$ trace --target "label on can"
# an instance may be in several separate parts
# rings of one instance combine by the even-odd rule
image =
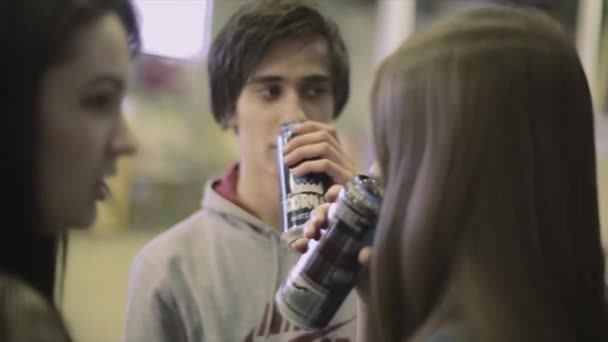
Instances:
[[[373,179],[359,175],[341,191],[334,209],[329,211],[329,228],[323,232],[319,241],[311,241],[307,252],[301,256],[276,295],[277,306],[284,316],[302,328],[317,329],[327,326],[335,313],[339,308],[356,282],[360,269],[358,254],[365,243],[364,239],[375,226],[381,200],[381,193]]]
[[[305,223],[309,220],[312,210],[324,202],[324,195],[327,189],[328,181],[328,177],[323,174],[313,174],[297,177],[292,174],[289,167],[285,166],[283,159],[283,148],[294,136],[293,129],[299,122],[283,125],[281,128],[281,134],[277,139],[277,162],[279,170],[280,182],[280,193],[282,234],[282,238],[288,245],[302,236],[302,229]]]
[[[284,316],[293,323],[304,329],[316,329],[323,328],[323,326],[317,326],[311,318],[319,317],[323,308],[324,303],[327,301],[329,294],[323,287],[315,286],[316,283],[307,277],[306,273],[302,272],[304,267],[308,262],[310,256],[316,248],[318,241],[312,240],[309,244],[309,249],[300,259],[290,274],[285,284],[281,286],[276,294],[275,301],[280,312]]]
[[[298,227],[303,225],[309,218],[312,210],[324,202],[324,196],[325,188],[323,180],[313,179],[317,177],[295,177],[290,172],[288,186],[287,195],[283,202],[283,209],[285,213],[287,223],[287,227]]]

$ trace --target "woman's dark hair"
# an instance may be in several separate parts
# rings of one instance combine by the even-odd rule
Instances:
[[[1,138],[0,167],[0,176],[3,182],[2,220],[4,231],[0,240],[0,271],[18,277],[42,293],[49,301],[53,303],[57,248],[61,235],[43,234],[50,227],[42,218],[39,201],[38,172],[40,113],[39,102],[41,81],[50,68],[70,58],[76,35],[81,28],[110,13],[118,14],[128,34],[130,48],[135,55],[139,50],[140,40],[136,17],[129,0],[20,0],[16,1],[2,1],[0,5],[0,39],[3,49],[0,59],[1,77],[0,95],[3,117]]]

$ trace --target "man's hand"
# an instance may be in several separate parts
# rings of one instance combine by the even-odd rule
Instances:
[[[330,176],[335,184],[343,185],[355,176],[354,164],[351,159],[347,156],[341,145],[336,131],[334,127],[330,125],[314,121],[305,121],[294,128],[295,137],[288,142],[284,148],[284,161],[287,166],[291,168],[291,172],[296,176],[303,176],[310,173],[324,173]]]

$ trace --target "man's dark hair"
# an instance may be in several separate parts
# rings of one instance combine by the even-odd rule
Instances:
[[[237,100],[247,80],[274,43],[281,40],[313,36],[319,36],[325,39],[328,45],[330,68],[334,98],[334,118],[338,117],[343,109],[349,94],[349,63],[347,49],[335,22],[321,14],[319,10],[311,5],[302,1],[286,0],[260,0],[243,5],[228,21],[216,37],[210,49],[208,63],[208,74],[212,112],[215,120],[221,124],[225,124],[227,119],[234,114]]]

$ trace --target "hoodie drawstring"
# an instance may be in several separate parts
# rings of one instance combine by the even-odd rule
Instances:
[[[271,234],[270,238],[272,254],[274,259],[272,272],[271,276],[272,282],[275,286],[270,288],[269,299],[269,311],[270,313],[269,318],[267,321],[267,325],[264,330],[266,331],[265,337],[269,336],[271,326],[275,319],[279,319],[275,316],[278,314],[277,309],[275,302],[275,295],[281,285],[280,273],[281,261],[280,249],[281,247],[279,239],[276,234]]]

